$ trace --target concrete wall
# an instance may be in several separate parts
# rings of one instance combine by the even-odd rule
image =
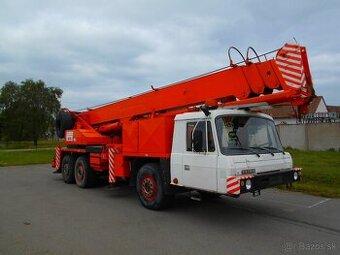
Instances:
[[[310,124],[288,125],[280,125],[276,126],[282,143],[284,147],[289,147],[305,150],[324,150],[333,149],[340,150],[340,123],[319,123],[317,124]]]

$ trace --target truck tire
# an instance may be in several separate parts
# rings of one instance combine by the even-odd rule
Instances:
[[[71,129],[73,128],[74,124],[74,122],[72,118],[70,113],[68,111],[64,111],[62,110],[57,114],[55,124],[56,129],[56,133],[59,138],[64,138],[65,132],[66,130]]]
[[[164,208],[170,205],[173,199],[173,195],[165,195],[160,173],[159,165],[155,163],[148,163],[141,167],[137,174],[137,178],[136,187],[139,199],[143,206],[149,209],[155,210],[159,210]]]
[[[88,188],[93,186],[95,182],[96,178],[96,177],[93,170],[91,170],[88,158],[87,156],[81,156],[76,160],[74,170],[74,175],[75,181],[78,187],[83,188]]]
[[[61,169],[62,173],[62,177],[64,181],[64,182],[70,184],[75,183],[74,171],[75,159],[73,156],[69,155],[65,155],[62,160]]]

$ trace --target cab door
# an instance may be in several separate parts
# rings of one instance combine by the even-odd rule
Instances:
[[[186,151],[184,152],[182,160],[183,164],[183,186],[190,187],[210,191],[217,191],[217,154],[211,123],[209,120],[199,121],[187,122],[186,129]]]

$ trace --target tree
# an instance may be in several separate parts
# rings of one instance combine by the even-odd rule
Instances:
[[[45,83],[41,80],[35,81],[29,79],[24,81],[19,85],[13,82],[8,82],[0,89],[0,120],[2,117],[2,136],[6,141],[13,140],[33,140],[35,147],[39,138],[46,137],[54,125],[55,114],[60,110],[60,99],[63,92],[60,88],[54,87],[47,87]]]
[[[15,83],[10,81],[3,86],[0,91],[0,118],[1,122],[0,125],[2,128],[2,138],[7,142],[11,140],[20,140],[22,133],[21,127],[21,123],[19,123],[19,119],[17,117],[21,115],[21,111],[20,98],[20,87]]]

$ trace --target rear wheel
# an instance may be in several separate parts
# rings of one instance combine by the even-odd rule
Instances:
[[[80,156],[76,161],[74,169],[74,175],[77,186],[84,188],[92,187],[94,185],[96,178],[95,174],[93,170],[91,170],[88,158],[87,156]]]
[[[137,177],[137,182],[136,186],[139,198],[143,206],[149,209],[158,210],[168,206],[173,198],[173,196],[165,195],[164,190],[161,179],[159,165],[154,163],[148,163],[143,166],[138,172]]]
[[[62,175],[64,182],[69,184],[74,183],[75,183],[74,171],[75,159],[73,156],[69,155],[65,155],[63,158],[61,166]]]

